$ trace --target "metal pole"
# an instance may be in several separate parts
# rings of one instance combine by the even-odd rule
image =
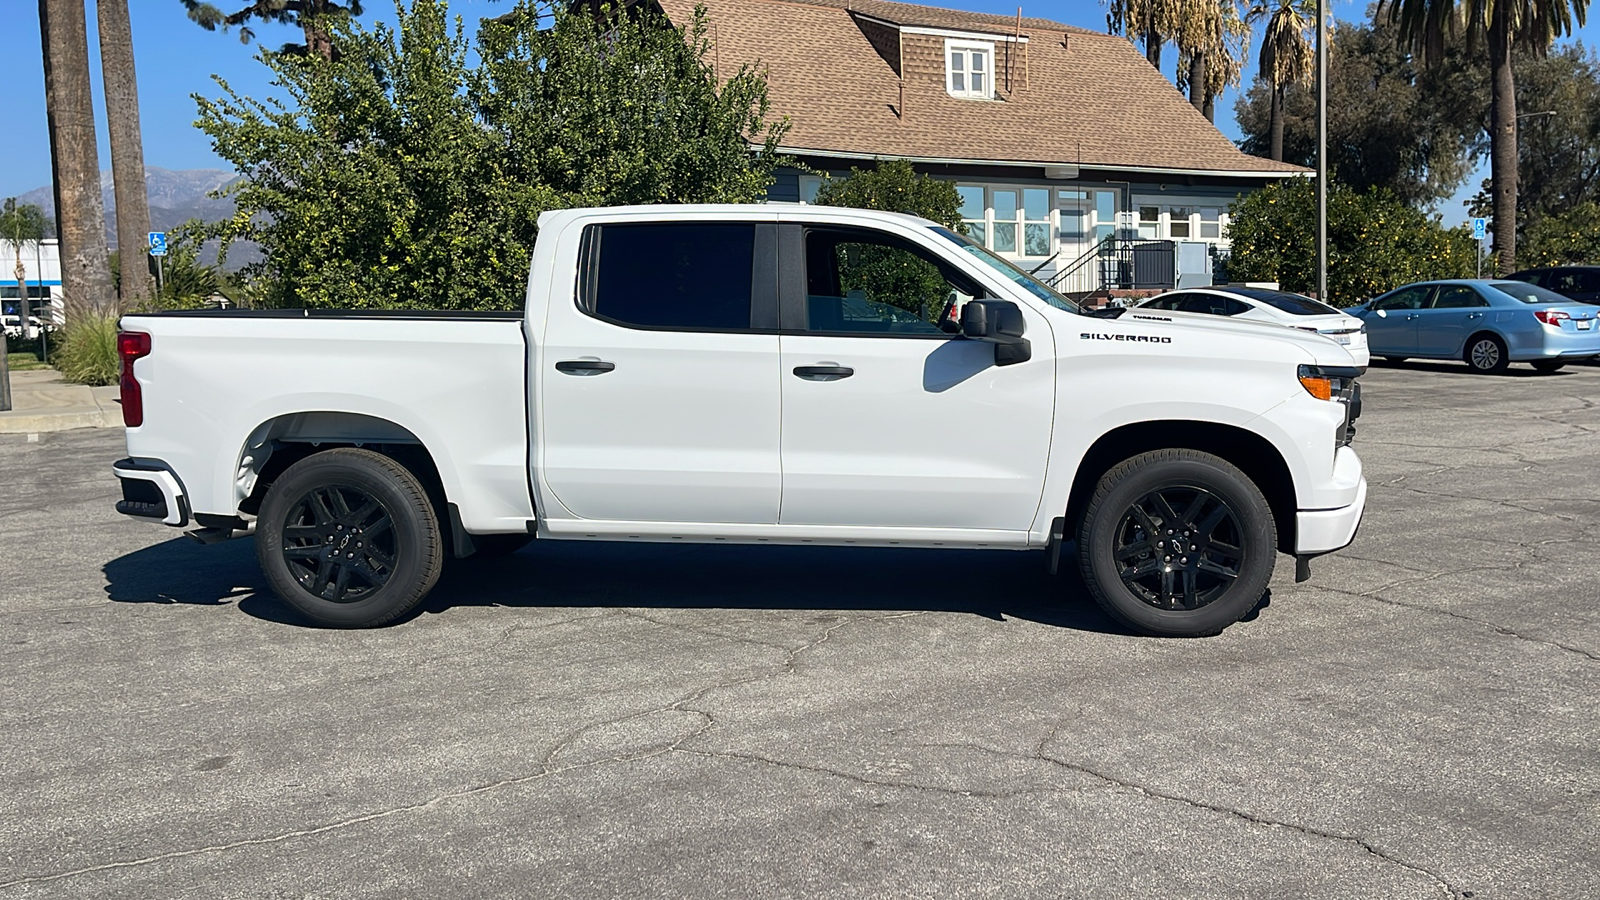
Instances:
[[[1328,303],[1327,275],[1328,259],[1327,236],[1327,191],[1328,177],[1327,154],[1327,100],[1328,78],[1325,32],[1327,0],[1318,0],[1315,44],[1317,71],[1317,170],[1316,181],[1317,231],[1316,244],[1317,300]]]

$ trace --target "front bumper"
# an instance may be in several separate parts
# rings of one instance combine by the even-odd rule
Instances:
[[[137,518],[156,519],[170,526],[181,527],[188,523],[190,516],[189,504],[182,484],[174,472],[159,460],[126,458],[113,463],[113,472],[121,480],[123,499],[114,506],[117,512]]]
[[[1328,553],[1344,548],[1352,542],[1359,527],[1364,510],[1367,492],[1367,484],[1363,476],[1360,481],[1354,502],[1348,506],[1334,509],[1301,511],[1297,512],[1296,529],[1296,556],[1310,556]]]

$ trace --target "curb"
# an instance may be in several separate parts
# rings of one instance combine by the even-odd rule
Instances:
[[[67,412],[42,413],[28,412],[12,412],[0,413],[0,434],[28,434],[63,431],[86,428],[121,427],[120,415],[110,417],[101,409],[84,409]]]

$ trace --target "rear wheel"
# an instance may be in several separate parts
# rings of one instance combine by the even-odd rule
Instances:
[[[1509,361],[1505,344],[1498,336],[1486,333],[1480,333],[1469,339],[1464,354],[1464,360],[1473,371],[1483,374],[1499,374],[1507,368]]]
[[[1277,535],[1270,508],[1259,488],[1235,466],[1216,456],[1191,450],[1163,450],[1142,454],[1117,465],[1102,477],[1081,523],[1078,541],[1081,571],[1092,596],[1109,615],[1143,633],[1165,636],[1202,636],[1216,634],[1248,613],[1260,601],[1274,568]]]
[[[341,627],[365,627],[389,623],[413,609],[437,582],[445,555],[438,521],[424,487],[410,471],[389,457],[363,449],[339,448],[315,454],[290,466],[265,495],[257,522],[256,545],[258,560],[275,593],[294,608],[320,623]]]
[[[1552,373],[1562,369],[1565,365],[1565,361],[1555,360],[1540,360],[1532,362],[1532,367],[1537,371],[1541,373]]]

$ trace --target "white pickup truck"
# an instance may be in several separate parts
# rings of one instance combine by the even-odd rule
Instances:
[[[1331,339],[1268,324],[1089,313],[967,239],[922,218],[861,210],[770,204],[576,209],[542,215],[522,313],[210,311],[130,315],[121,320],[122,400],[129,457],[113,464],[124,490],[118,511],[183,527],[205,542],[254,533],[259,561],[276,593],[316,621],[341,626],[379,626],[407,614],[434,585],[447,556],[497,555],[543,539],[848,545],[1044,551],[1052,572],[1064,551],[1074,554],[1090,593],[1113,617],[1146,634],[1214,635],[1252,609],[1263,595],[1279,551],[1294,555],[1301,580],[1309,558],[1347,546],[1360,523],[1367,489],[1351,443],[1360,402],[1353,359]]]

